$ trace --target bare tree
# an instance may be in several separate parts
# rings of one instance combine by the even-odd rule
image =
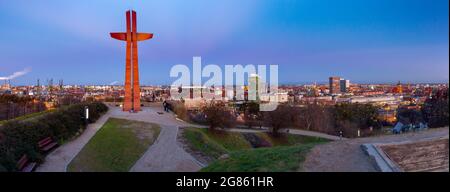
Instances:
[[[279,105],[276,110],[263,113],[264,117],[264,121],[266,125],[271,127],[273,135],[277,136],[279,135],[279,131],[280,129],[288,127],[292,122],[292,112],[293,108],[287,105]]]
[[[202,107],[202,112],[205,116],[206,121],[209,125],[210,130],[214,130],[219,127],[222,128],[230,127],[234,125],[235,119],[234,115],[232,115],[231,111],[227,109],[226,104],[220,101],[214,101],[214,100]]]
[[[307,103],[302,106],[295,108],[292,113],[293,117],[293,122],[295,126],[301,129],[326,133],[332,134],[336,134],[335,128],[333,124],[333,115],[330,107],[320,105],[316,103]]]
[[[320,110],[318,106],[315,104],[308,104],[301,108],[297,108],[295,111],[297,112],[293,115],[295,115],[295,125],[300,128],[303,129],[307,130],[311,130],[315,127],[314,125],[316,122],[316,120],[320,114]]]

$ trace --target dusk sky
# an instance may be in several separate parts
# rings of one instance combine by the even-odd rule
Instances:
[[[171,84],[175,79],[168,77],[172,66],[178,64],[192,65],[192,56],[203,57],[203,65],[212,64],[224,65],[229,64],[279,64],[279,82],[285,83],[326,82],[329,76],[340,76],[358,83],[429,82],[449,82],[449,0],[223,0],[219,1],[203,0],[136,0],[132,1],[118,0],[80,0],[72,1],[50,0],[0,0],[0,79],[11,78],[14,85],[33,85],[39,77],[43,83],[52,77],[56,83],[61,78],[67,84],[110,84],[114,82],[123,83],[125,70],[125,43],[110,38],[109,32],[125,32],[125,10],[136,9],[138,16],[138,31],[154,33],[154,39],[139,44],[141,85]]]

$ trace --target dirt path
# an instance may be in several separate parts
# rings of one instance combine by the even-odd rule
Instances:
[[[449,133],[448,127],[446,128],[432,129],[425,131],[413,133],[375,137],[352,139],[332,142],[314,147],[312,151],[308,154],[303,166],[303,171],[314,172],[372,172],[377,171],[370,161],[368,156],[363,151],[360,146],[366,143],[383,143],[398,142],[412,140],[420,140],[429,138],[448,137]]]

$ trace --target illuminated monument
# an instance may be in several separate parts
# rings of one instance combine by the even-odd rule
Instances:
[[[123,111],[132,111],[136,112],[140,111],[141,104],[140,103],[140,88],[139,81],[138,58],[138,41],[142,41],[150,39],[154,36],[150,33],[137,33],[137,25],[136,12],[132,10],[126,12],[126,21],[127,31],[124,33],[110,33],[111,37],[118,40],[126,41],[126,61],[125,84],[125,94],[123,106]]]

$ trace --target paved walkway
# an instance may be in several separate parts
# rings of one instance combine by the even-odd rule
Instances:
[[[68,142],[61,146],[60,146],[52,152],[46,156],[44,163],[37,167],[36,172],[65,172],[67,166],[70,162],[81,150],[110,117],[111,115],[111,110],[110,110],[94,123],[89,125],[86,129],[80,136],[73,140]]]
[[[377,171],[374,166],[370,161],[368,156],[361,150],[361,145],[367,143],[386,143],[418,140],[443,137],[448,137],[449,133],[449,128],[430,129],[425,131],[396,135],[393,135],[374,137],[351,139],[339,141],[336,141],[314,147],[311,152],[307,156],[303,166],[303,171],[314,172],[373,172]]]
[[[191,172],[201,170],[201,165],[189,154],[177,144],[176,138],[179,126],[187,126],[184,122],[175,119],[173,115],[169,113],[158,114],[158,112],[163,112],[162,107],[144,107],[142,112],[136,113],[123,113],[119,107],[110,107],[108,113],[101,117],[96,123],[89,125],[85,132],[77,138],[59,147],[47,156],[44,163],[38,167],[36,171],[41,172],[64,172],[66,167],[75,156],[80,152],[83,147],[95,134],[110,117],[120,118],[155,123],[161,125],[161,132],[158,138],[155,142],[135,164],[130,171],[147,172],[155,172],[164,171],[169,172],[182,171]]]
[[[199,162],[182,148],[177,145],[177,137],[178,127],[172,126],[163,125],[160,135],[157,140],[149,149],[136,163],[131,169],[130,171],[135,172],[185,172],[198,171],[202,167]]]

